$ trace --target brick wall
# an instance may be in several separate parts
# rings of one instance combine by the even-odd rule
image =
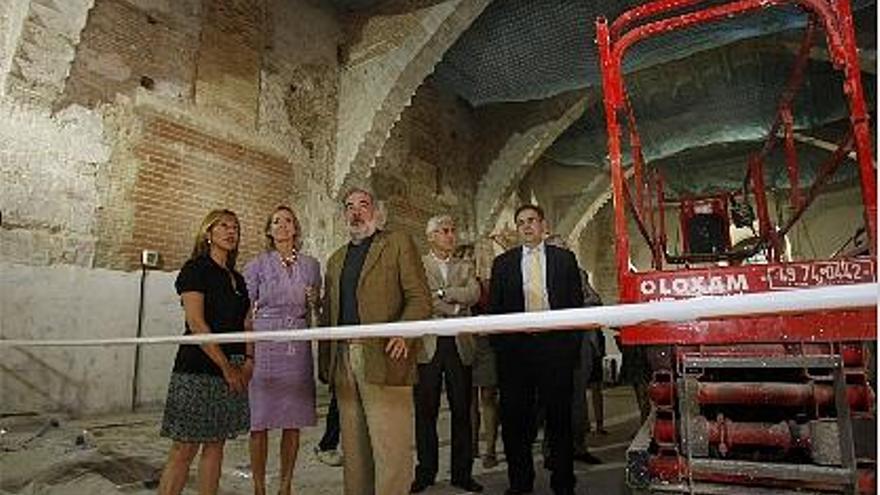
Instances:
[[[196,101],[202,107],[220,110],[224,115],[240,125],[255,127],[256,118],[259,99],[261,59],[264,41],[263,31],[265,13],[263,0],[212,0],[207,2],[199,54],[196,90]]]
[[[106,246],[109,252],[103,253],[102,260],[108,265],[124,269],[135,269],[139,264],[141,249],[159,250],[163,261],[162,269],[177,270],[189,256],[197,228],[206,213],[213,208],[229,208],[237,213],[242,226],[241,260],[246,261],[259,252],[263,245],[263,221],[276,205],[291,202],[294,183],[292,166],[286,159],[180,120],[145,110],[142,119],[142,130],[132,148],[137,167],[130,195],[132,215],[130,235],[117,244]]]
[[[201,0],[178,0],[166,10],[150,9],[122,0],[98,0],[90,12],[61,102],[62,107],[72,102],[90,106],[105,102],[112,102],[119,93],[130,93],[140,85],[160,94],[175,98],[192,99],[201,24]]]

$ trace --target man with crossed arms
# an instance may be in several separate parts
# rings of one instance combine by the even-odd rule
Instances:
[[[472,392],[471,366],[474,358],[475,342],[472,335],[463,334],[456,336],[423,336],[422,349],[418,357],[418,381],[414,387],[417,458],[418,463],[410,493],[419,493],[434,484],[438,469],[438,446],[437,423],[441,391],[444,379],[451,412],[451,447],[452,485],[468,492],[482,492],[483,487],[472,478],[472,425],[470,415]],[[432,318],[450,318],[470,315],[470,307],[479,300],[480,288],[471,263],[451,257],[457,245],[456,225],[450,215],[438,215],[427,221],[426,232],[430,252],[422,257],[429,288],[432,295]]]

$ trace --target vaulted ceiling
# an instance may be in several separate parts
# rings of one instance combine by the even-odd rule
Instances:
[[[628,87],[639,122],[647,158],[658,164],[679,192],[697,192],[734,186],[743,166],[743,152],[765,136],[771,122],[776,101],[790,69],[807,17],[798,7],[782,7],[670,34],[635,45],[625,60]],[[435,82],[477,107],[508,102],[544,99],[573,90],[600,92],[600,76],[595,38],[595,19],[601,15],[611,19],[631,7],[645,2],[637,0],[494,0],[445,55],[435,72]],[[824,41],[821,36],[796,108],[796,126],[806,135],[820,134],[832,142],[847,114],[840,76],[822,56]],[[600,97],[546,152],[545,157],[565,166],[605,167],[604,119]],[[863,66],[865,89],[872,109],[876,101],[876,1],[852,0]],[[413,8],[438,2],[430,0],[332,0],[339,9],[367,11]],[[806,162],[818,163],[828,152],[817,148],[806,152]],[[811,180],[812,168],[807,164],[802,180]],[[699,160],[696,171],[685,163]]]

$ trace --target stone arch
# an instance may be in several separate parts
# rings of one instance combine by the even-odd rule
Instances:
[[[357,38],[346,49],[346,57],[340,76],[340,86],[337,139],[337,150],[334,166],[333,192],[337,195],[351,177],[366,177],[404,109],[409,105],[417,89],[440,61],[444,54],[490,2],[490,0],[451,0],[406,13],[393,15],[378,15],[364,19],[351,20],[356,26],[350,38]]]
[[[475,202],[477,214],[477,234],[484,236],[489,234],[504,206],[506,200],[544,152],[561,134],[579,118],[598,93],[594,92],[575,91],[562,94],[553,98],[536,102],[497,105],[482,112],[479,118],[484,123],[479,128],[486,129],[487,135],[482,137],[480,141],[487,144],[488,158],[480,161],[487,164],[482,178],[479,183]]]

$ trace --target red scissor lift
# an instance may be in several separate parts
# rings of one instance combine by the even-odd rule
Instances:
[[[623,14],[611,24],[601,17],[597,22],[612,183],[620,303],[756,292],[772,293],[794,288],[876,282],[876,173],[849,0],[743,0],[735,1],[665,0],[646,3]],[[649,419],[642,427],[627,452],[627,483],[635,492],[656,493],[766,494],[795,493],[876,493],[875,397],[868,380],[868,347],[876,338],[876,307],[843,310],[737,317],[686,323],[654,323],[622,328],[623,345],[645,346],[653,377],[649,387],[653,408]],[[796,5],[809,17],[804,37],[764,146],[746,159],[743,189],[710,196],[667,200],[659,172],[646,166],[633,112],[622,79],[621,61],[629,48],[641,40],[697,25],[711,23],[788,5]],[[814,40],[823,31],[831,63],[844,74],[843,90],[850,109],[850,127],[829,158],[819,166],[813,186],[801,190],[793,117],[793,99],[800,86]],[[854,152],[858,167],[868,248],[862,253],[812,261],[784,262],[784,238],[837,170]],[[767,157],[778,147],[783,151],[789,180],[792,215],[781,225],[773,225],[768,210],[764,168]],[[759,228],[754,242],[744,247],[730,247],[729,224],[732,207],[754,203]],[[626,214],[630,214],[650,250],[652,270],[639,272],[631,267]],[[664,210],[678,205],[685,242],[681,255],[668,254]],[[716,225],[715,245],[698,249],[687,245],[687,231],[697,222]],[[625,170],[621,151],[626,131],[631,162]],[[747,260],[759,252],[766,261],[749,265]]]

